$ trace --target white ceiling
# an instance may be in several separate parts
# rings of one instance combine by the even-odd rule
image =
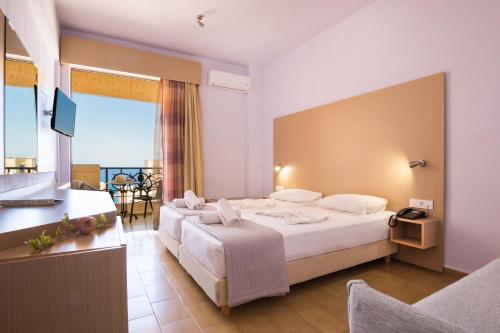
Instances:
[[[57,13],[62,27],[139,43],[160,48],[182,52],[238,64],[265,64],[353,14],[375,0],[83,0],[56,0]],[[202,30],[195,24],[195,16],[204,13],[206,26]]]

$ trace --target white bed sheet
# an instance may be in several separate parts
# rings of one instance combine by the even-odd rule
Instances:
[[[160,208],[160,227],[164,229],[170,236],[180,242],[182,238],[182,233],[181,222],[185,217],[177,211],[168,206],[165,205]],[[242,205],[249,207],[254,203],[255,209],[250,208],[248,209],[243,208],[241,211],[263,209],[297,207],[305,205],[306,204],[295,203],[271,199],[242,199],[228,201],[236,207],[240,207]],[[216,203],[207,203],[208,206],[216,206]],[[264,207],[267,203],[271,203],[272,207]]]
[[[249,211],[242,211],[242,217],[274,229],[282,234],[284,239],[286,261],[291,261],[319,255],[330,252],[346,249],[387,239],[389,234],[388,218],[395,213],[388,211],[364,215],[355,215],[333,211],[328,209],[316,206],[305,206],[298,209],[317,214],[328,214],[328,221],[318,223],[290,225],[285,224],[284,219],[259,215]],[[182,247],[218,278],[226,277],[224,249],[222,243],[218,240],[192,224],[191,217],[182,221]]]
[[[167,206],[162,206],[160,209],[160,227],[170,236],[180,242],[182,233],[181,222],[184,218],[184,216],[175,210]]]

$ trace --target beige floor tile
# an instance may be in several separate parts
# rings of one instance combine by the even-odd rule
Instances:
[[[151,303],[162,301],[169,299],[176,298],[177,294],[170,285],[167,280],[161,282],[148,285],[145,287],[145,291]]]
[[[323,309],[318,307],[313,307],[313,308],[299,312],[299,315],[307,321],[313,326],[322,332],[327,333],[340,333],[349,328],[346,322],[340,319],[329,313]]]
[[[308,309],[314,307],[315,303],[312,303],[306,293],[302,290],[300,291],[293,291],[284,297],[281,297],[277,304],[288,306],[286,307],[296,312]]]
[[[217,324],[209,326],[203,329],[203,333],[241,333],[241,332],[237,325],[233,323],[229,322],[222,322]]]
[[[280,305],[269,305],[271,306],[261,308],[259,312],[269,320],[273,324],[278,327],[280,332],[293,332],[299,329],[308,325],[308,323],[295,312],[289,309],[288,307]]]
[[[161,283],[167,281],[166,277],[160,269],[156,269],[151,271],[140,273],[139,274],[144,285],[145,286],[151,285],[152,284]]]
[[[184,304],[188,305],[204,301],[210,301],[210,299],[206,295],[203,290],[196,285],[185,285],[187,286],[175,288],[177,289],[176,290]]]
[[[271,323],[264,324],[262,325],[250,326],[242,325],[238,322],[237,326],[241,333],[272,333],[281,332],[280,328],[275,325]]]
[[[316,305],[323,309],[327,312],[344,321],[347,321],[347,315],[348,317],[347,310],[347,296],[343,297],[333,297],[327,301],[325,302],[320,302]]]
[[[209,301],[202,301],[204,302],[199,302],[191,305],[187,305],[188,309],[193,316],[196,322],[203,328],[209,326],[214,325],[223,321],[224,321],[225,317],[223,317],[220,310],[213,302]]]
[[[128,319],[130,320],[154,314],[147,296],[137,296],[139,297],[129,298],[128,301]]]
[[[186,310],[183,304],[176,298],[170,299],[165,301],[154,303],[152,304],[153,310],[160,325],[163,325],[186,318],[190,316]]]
[[[158,259],[156,258],[150,258],[152,259],[148,259],[141,261],[137,261],[137,258],[135,262],[135,263],[137,270],[139,273],[146,272],[158,269],[160,269],[160,263]],[[152,255],[150,254],[148,253],[148,255]]]
[[[347,315],[347,281],[354,279],[363,279],[376,289],[405,302],[411,303],[432,293],[457,280],[460,276],[432,272],[418,267],[395,261],[388,265],[380,260],[354,267],[293,286],[290,293],[283,297],[276,297],[257,300],[234,308],[229,317],[223,317],[218,307],[210,300],[178,262],[157,239],[157,233],[152,231],[127,232],[127,278],[129,294],[138,296],[130,298],[129,313],[134,319],[130,321],[131,330],[142,326],[147,328],[149,323],[153,332],[158,332],[151,319],[153,312],[156,316],[156,321],[161,323],[162,333],[193,332],[200,332],[199,327],[205,332],[265,333],[270,332],[310,333],[325,332],[348,332]],[[142,290],[140,285],[146,285]]]
[[[200,328],[196,325],[195,321],[190,317],[189,317],[161,326],[162,333],[201,333],[201,332]]]
[[[141,281],[139,280],[140,281],[136,282],[127,283],[127,292],[128,298],[136,297],[139,296],[144,295],[147,293],[146,292],[143,285]]]
[[[161,333],[161,331],[156,319],[155,315],[151,315],[149,316],[143,317],[129,321],[129,333]]]
[[[298,330],[293,332],[294,333],[320,333],[321,331],[312,326],[308,325]]]

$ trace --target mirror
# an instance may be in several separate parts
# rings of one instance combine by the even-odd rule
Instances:
[[[37,109],[36,105],[37,87],[37,69],[19,38],[7,19],[5,19],[5,37],[4,83],[4,130],[5,174],[30,173],[37,172]]]

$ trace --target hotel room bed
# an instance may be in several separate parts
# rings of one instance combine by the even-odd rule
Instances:
[[[159,237],[162,242],[173,255],[178,258],[179,245],[181,244],[182,236],[182,227],[181,229],[182,220],[186,218],[186,216],[173,207],[164,204],[160,209],[160,214]],[[259,210],[269,208],[289,208],[303,206],[311,203],[296,203],[279,200],[269,199],[242,199],[240,200],[231,200],[229,201],[234,208],[238,208],[244,211],[248,211]],[[207,203],[206,205],[210,207],[216,207],[216,203]],[[196,215],[200,212],[196,210],[192,211],[192,215]]]
[[[270,227],[283,235],[286,258],[287,262],[350,248],[383,240],[388,238],[388,227],[387,223],[389,216],[395,213],[386,211],[373,214],[359,215],[337,212],[316,206],[308,206],[300,209],[315,214],[328,214],[328,221],[318,223],[287,225],[282,218],[259,215],[251,211],[242,211],[242,218]],[[194,225],[191,216],[182,223],[182,243],[185,250],[218,278],[222,278],[226,276],[224,248],[222,243],[215,238]]]
[[[291,285],[369,261],[388,256],[397,252],[397,247],[387,239],[389,232],[387,224],[388,218],[394,213],[387,211],[364,215],[354,215],[338,212],[314,206],[300,208],[317,212],[328,212],[329,217],[328,221],[309,224],[286,225],[282,218],[271,217],[259,215],[252,211],[242,211],[242,217],[274,229],[283,235],[287,265],[288,281]],[[227,284],[224,249],[220,241],[194,225],[195,222],[191,216],[182,222],[182,244],[179,248],[179,261],[216,305],[221,306],[224,314],[229,311],[228,304]]]

